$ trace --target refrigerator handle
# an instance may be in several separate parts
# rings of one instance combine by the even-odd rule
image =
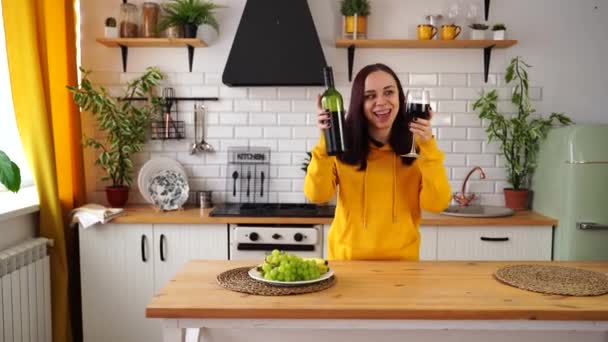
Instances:
[[[604,225],[595,223],[585,222],[578,222],[577,224],[577,228],[581,230],[593,230],[604,229],[608,229],[608,225]]]

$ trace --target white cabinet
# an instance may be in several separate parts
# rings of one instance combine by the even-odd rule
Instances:
[[[420,260],[437,260],[437,227],[433,226],[420,226],[420,230],[421,240],[420,245],[419,256]]]
[[[535,226],[475,226],[471,227],[439,227],[437,235],[437,260],[551,260],[552,232],[552,226],[541,227]]]
[[[228,242],[227,225],[223,224],[215,225],[205,225],[203,228],[201,225],[173,224],[162,224],[160,225],[154,225],[154,244],[155,248],[154,267],[154,292],[158,293],[185,263],[194,259],[219,260],[228,260]]]
[[[187,261],[194,259],[209,259],[228,260],[228,230],[226,224],[212,225],[183,225],[107,224],[80,231],[81,282],[84,342],[162,342],[162,321],[145,318],[145,308],[152,298]]]
[[[158,321],[146,319],[144,315],[145,307],[153,296],[154,279],[153,256],[154,252],[152,247],[153,235],[152,225],[124,225],[109,224],[80,231],[80,258],[83,324],[83,336],[85,342],[130,341],[160,341],[160,326]]]

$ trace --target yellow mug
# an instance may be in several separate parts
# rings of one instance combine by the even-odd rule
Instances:
[[[461,31],[461,27],[456,25],[442,25],[441,30],[441,39],[444,40],[453,40],[457,38]]]
[[[431,25],[427,24],[422,24],[417,26],[417,36],[419,40],[430,40],[435,36],[437,32],[437,28]]]

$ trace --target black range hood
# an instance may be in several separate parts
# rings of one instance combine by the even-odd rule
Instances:
[[[320,86],[324,84],[322,70],[326,62],[310,11],[307,0],[247,0],[222,77],[223,83],[229,86]]]

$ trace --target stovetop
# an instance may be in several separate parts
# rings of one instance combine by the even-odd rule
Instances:
[[[234,203],[228,203],[214,208],[209,215],[215,217],[232,217],[236,216],[247,217],[334,217],[335,206],[318,206],[313,204],[297,203],[246,203],[242,204]]]

